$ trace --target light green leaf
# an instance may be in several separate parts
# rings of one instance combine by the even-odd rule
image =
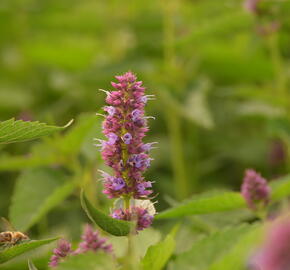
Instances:
[[[271,200],[273,201],[277,201],[286,197],[290,195],[290,176],[288,175],[278,180],[274,180],[274,181],[270,183],[270,185],[272,189]]]
[[[208,193],[195,196],[188,200],[187,200],[180,204],[162,212],[155,217],[156,219],[181,217],[190,215],[205,214],[218,212],[244,208],[246,205],[244,198],[237,192],[216,192],[214,193]]]
[[[178,227],[174,227],[174,229],[168,234],[164,240],[148,248],[148,249],[144,257],[141,262],[142,270],[159,270],[163,269],[173,253],[173,252],[175,248],[175,242],[174,238],[176,234]]]
[[[49,244],[50,243],[58,239],[59,238],[50,238],[52,239],[38,240],[33,240],[24,242],[2,250],[0,252],[0,264],[1,264],[10,260],[17,256],[18,256],[24,253],[37,248],[43,245]]]
[[[46,125],[46,124],[38,122],[33,122],[11,119],[6,121],[0,122],[0,144],[5,144],[19,142],[36,139],[43,136],[49,135],[53,133],[64,129],[69,126],[73,122],[71,121],[66,125],[62,127]]]
[[[17,181],[10,208],[10,220],[15,227],[24,232],[37,222],[53,208],[63,201],[66,197],[72,193],[76,186],[76,181],[67,181],[65,176],[59,171],[47,168],[38,168],[24,171],[20,176]]]
[[[58,162],[58,158],[59,157],[54,154],[47,154],[40,151],[37,153],[33,153],[29,154],[29,156],[22,155],[14,156],[4,154],[0,156],[0,171],[5,171],[18,170],[26,168],[33,168],[47,165],[54,164]]]
[[[207,270],[211,265],[220,260],[229,253],[229,251],[233,249],[241,239],[256,227],[246,224],[241,224],[243,225],[228,228],[216,232],[212,234],[201,239],[194,243],[190,250],[178,255],[176,259],[171,265],[172,269],[193,270]],[[236,269],[234,266],[232,269]]]
[[[63,153],[67,154],[71,154],[78,153],[86,137],[93,128],[96,128],[96,125],[100,125],[100,119],[94,114],[83,114],[77,119],[76,123],[72,129],[58,142],[57,143],[59,148]],[[91,148],[93,143],[93,141],[92,140],[91,143]]]
[[[28,264],[29,270],[38,270],[31,260],[28,260]]]
[[[102,252],[97,253],[87,252],[88,253],[81,254],[74,256],[68,257],[64,262],[60,263],[58,267],[56,268],[59,270],[112,270],[117,269],[116,265],[113,260],[112,256],[109,255]]]
[[[83,190],[81,193],[81,203],[84,210],[90,219],[103,230],[113,235],[118,236],[125,236],[129,234],[131,229],[131,223],[126,221],[115,219],[103,213],[94,207],[88,200],[84,194]]]
[[[245,270],[249,269],[248,264],[250,257],[256,249],[258,244],[260,243],[262,237],[263,227],[257,224],[240,237],[233,248],[227,250],[227,251],[219,260],[212,264],[209,270],[233,270],[231,269],[240,270]]]

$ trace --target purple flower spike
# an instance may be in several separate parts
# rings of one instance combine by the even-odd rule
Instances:
[[[148,153],[152,148],[153,143],[143,143],[143,139],[148,131],[147,119],[155,117],[146,117],[144,107],[148,100],[153,99],[154,95],[144,95],[145,89],[133,73],[128,72],[123,75],[116,76],[117,82],[111,82],[114,90],[110,92],[103,90],[107,95],[106,100],[107,106],[103,107],[107,113],[102,125],[103,129],[103,134],[109,139],[105,141],[100,140],[100,144],[102,157],[107,165],[113,169],[113,175],[101,172],[103,178],[104,188],[103,193],[110,198],[122,198],[127,209],[117,208],[111,215],[113,218],[125,220],[133,220],[137,222],[136,230],[141,230],[150,226],[152,222],[155,211],[149,213],[146,207],[138,206],[135,204],[129,207],[128,202],[133,201],[137,202],[139,198],[150,203],[153,210],[154,208],[153,204],[149,201],[148,197],[152,192],[152,182],[145,180],[143,173],[150,165],[151,159]]]
[[[100,141],[101,152],[106,164],[112,168],[114,172],[112,178],[108,176],[104,177],[104,184],[105,188],[103,192],[110,198],[115,198],[129,195],[137,199],[146,197],[153,192],[150,189],[140,193],[140,188],[136,188],[139,183],[146,182],[142,174],[150,165],[151,158],[149,157],[148,152],[152,147],[152,143],[144,144],[142,140],[148,130],[144,109],[145,103],[153,96],[144,94],[145,90],[141,81],[137,81],[136,77],[132,72],[128,72],[123,75],[115,77],[119,82],[113,82],[114,91],[105,91],[107,95],[106,101],[108,105],[103,108],[108,113],[105,117],[103,124],[103,132],[109,141]]]
[[[53,250],[53,254],[50,260],[49,265],[50,267],[54,267],[58,266],[59,263],[66,257],[72,253],[71,245],[67,240],[63,239],[61,239],[58,243],[58,247]]]
[[[268,185],[266,180],[258,173],[254,170],[250,169],[245,171],[245,175],[242,186],[241,187],[241,192],[247,203],[249,208],[253,210],[257,210],[261,207],[263,207],[267,205],[270,199],[270,188]]]
[[[290,269],[290,219],[288,215],[287,217],[283,217],[274,222],[267,233],[265,241],[263,246],[256,256],[253,258],[252,263],[255,270],[286,270]]]
[[[82,236],[82,240],[83,240],[79,245],[78,249],[73,253],[77,254],[84,253],[91,250],[95,252],[99,250],[102,250],[106,252],[111,253],[112,251],[112,245],[105,242],[108,241],[104,238],[100,238],[98,231],[94,231],[91,225],[86,225],[84,232]]]

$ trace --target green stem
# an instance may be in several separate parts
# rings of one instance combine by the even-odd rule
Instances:
[[[176,195],[178,199],[182,199],[186,198],[189,194],[190,190],[189,184],[187,180],[186,173],[185,162],[183,154],[182,134],[181,133],[180,118],[178,114],[172,112],[171,108],[167,108],[166,111],[167,123],[169,130],[170,137],[171,143],[171,157],[173,168],[174,173],[175,187]]]
[[[288,80],[287,75],[285,71],[285,67],[283,59],[283,55],[282,57],[279,46],[279,42],[278,38],[279,36],[279,32],[276,32],[272,34],[267,38],[267,43],[270,54],[274,68],[275,72],[275,85],[274,89],[273,94],[277,95],[277,92],[281,100],[285,101],[286,104],[285,104],[287,116],[286,116],[289,121],[290,117],[290,110],[289,95],[287,87],[287,82]],[[289,137],[287,136],[282,136],[281,139],[285,143],[286,147],[286,152],[287,166],[286,170],[290,168],[290,148]]]
[[[186,169],[183,150],[183,139],[181,129],[181,121],[180,116],[178,111],[165,103],[164,110],[170,135],[171,157],[172,164],[173,168],[175,185],[176,197],[181,200],[189,196],[190,190],[190,186],[188,180],[186,176]],[[163,13],[163,17],[164,31],[163,36],[164,66],[164,81],[168,83],[172,87],[179,91],[181,85],[176,85],[175,77],[176,67],[176,55],[174,47],[175,33],[175,28],[173,19],[178,5],[178,1],[174,0],[170,0],[168,1],[163,1],[161,2]]]
[[[288,93],[287,92],[287,79],[286,75],[284,71],[285,68],[283,62],[283,58],[281,55],[279,47],[278,37],[278,33],[273,33],[273,34],[269,36],[267,40],[271,58],[275,71],[275,89],[276,87],[274,94],[278,93],[276,91],[281,95],[281,98],[286,98]]]

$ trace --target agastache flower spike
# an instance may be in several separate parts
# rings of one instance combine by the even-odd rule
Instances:
[[[269,203],[270,197],[270,188],[268,185],[266,180],[258,173],[254,170],[250,169],[245,171],[245,175],[242,186],[241,187],[241,192],[247,203],[249,208],[253,210],[260,210],[258,209],[265,206]]]
[[[110,83],[115,90],[110,92],[103,90],[107,95],[106,100],[107,105],[103,109],[108,113],[102,125],[103,129],[103,134],[107,137],[107,141],[100,140],[101,153],[106,165],[110,166],[114,171],[113,175],[102,172],[104,187],[103,193],[110,198],[123,198],[127,203],[130,198],[139,199],[147,199],[152,192],[152,182],[145,180],[142,174],[150,165],[151,159],[148,154],[154,143],[148,143],[144,144],[142,140],[148,130],[147,123],[147,119],[152,117],[145,117],[144,107],[148,100],[152,99],[152,95],[144,95],[145,89],[133,73],[129,72],[115,78],[119,81]],[[138,223],[137,229],[145,228],[151,224],[153,216],[146,212],[147,210],[140,207],[132,207],[127,204],[127,209],[117,209],[113,216],[114,218],[129,220],[136,216]]]
[[[95,252],[99,250],[102,250],[108,253],[111,253],[113,249],[112,250],[112,245],[106,243],[107,239],[103,238],[100,237],[98,231],[94,231],[91,225],[86,225],[82,237],[82,242],[79,243],[78,249],[73,253],[76,254],[84,253],[88,251],[93,251]]]
[[[104,252],[113,254],[113,250],[112,245],[107,243],[107,239],[100,236],[98,231],[94,231],[92,225],[86,225],[84,231],[82,235],[82,240],[79,244],[77,250],[72,250],[71,243],[64,239],[61,239],[58,243],[57,248],[53,249],[53,254],[50,259],[49,264],[50,267],[56,267],[68,257],[73,256],[90,251],[96,252],[102,249]]]
[[[67,240],[63,239],[62,239],[60,240],[59,240],[57,248],[56,247],[53,251],[53,254],[50,260],[49,265],[50,267],[54,267],[58,266],[59,263],[64,260],[64,258],[71,254],[72,252],[71,245]]]

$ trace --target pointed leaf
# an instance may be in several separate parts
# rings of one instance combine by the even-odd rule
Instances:
[[[64,129],[69,126],[73,122],[71,121],[66,125],[62,127],[46,125],[45,123],[35,122],[24,121],[20,120],[11,119],[6,121],[0,122],[0,144],[5,144],[19,142],[36,139],[43,136],[49,135],[53,133]]]
[[[1,264],[10,260],[17,256],[18,256],[24,253],[37,248],[43,245],[49,244],[50,243],[58,239],[59,238],[50,238],[52,239],[38,240],[33,240],[24,242],[2,250],[0,252],[0,264]]]
[[[195,196],[191,199],[187,200],[180,204],[162,212],[154,218],[160,219],[165,218],[173,218],[199,214],[205,214],[218,212],[231,210],[238,209],[245,207],[246,205],[244,198],[239,193],[235,192],[220,192],[218,193],[208,193],[200,195]]]
[[[81,193],[81,203],[84,210],[90,219],[103,230],[113,235],[118,236],[125,236],[129,234],[131,229],[131,223],[126,221],[115,219],[103,213],[94,207],[89,201],[84,194],[83,190]]]
[[[141,262],[142,268],[142,270],[159,270],[164,269],[165,266],[167,262],[171,256],[175,248],[175,242],[174,238],[177,230],[179,228],[175,227],[166,237],[164,240],[148,248],[148,249],[144,257]]]
[[[73,181],[67,181],[66,176],[60,172],[49,168],[38,168],[24,171],[17,180],[10,208],[10,221],[18,230],[25,231],[37,222],[51,210],[71,194],[76,187],[77,183]]]

